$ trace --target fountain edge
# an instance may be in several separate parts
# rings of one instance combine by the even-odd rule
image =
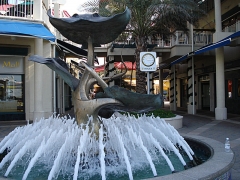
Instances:
[[[200,136],[192,135],[180,134],[186,139],[193,140],[206,146],[209,147],[212,154],[210,158],[205,162],[202,164],[187,170],[172,174],[153,178],[149,178],[148,180],[171,180],[175,179],[182,180],[196,180],[196,179],[200,180],[215,179],[226,176],[231,175],[231,169],[234,164],[235,160],[235,157],[233,152],[231,149],[230,153],[226,153],[224,149],[224,144],[218,141],[208,138]]]

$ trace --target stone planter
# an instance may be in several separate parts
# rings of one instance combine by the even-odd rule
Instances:
[[[166,122],[167,123],[168,123],[174,127],[176,129],[182,128],[182,122],[183,116],[177,115],[175,116],[177,117],[167,118],[163,118]]]

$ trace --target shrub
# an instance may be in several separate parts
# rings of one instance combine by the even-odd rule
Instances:
[[[167,118],[171,118],[176,116],[172,111],[160,109],[155,109],[157,110],[150,111],[146,113],[145,112],[146,116],[150,116],[153,115],[154,117]],[[145,113],[129,113],[130,115],[134,115],[136,117],[143,115]],[[125,114],[129,114],[127,113],[122,113]]]

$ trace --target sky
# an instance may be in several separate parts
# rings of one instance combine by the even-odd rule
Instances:
[[[66,0],[66,2],[63,6],[62,4],[62,9],[68,11],[68,12],[71,16],[75,13],[79,14],[82,13],[77,10],[79,6],[89,0]],[[102,57],[98,57],[99,65],[103,65],[104,63],[104,58]]]
[[[87,1],[88,0],[66,0],[66,2],[63,6],[63,9],[68,11],[69,14],[72,15],[75,13],[79,13],[77,14],[81,13],[77,10],[80,5]]]

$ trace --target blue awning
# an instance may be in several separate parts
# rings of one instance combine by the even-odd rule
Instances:
[[[40,24],[32,23],[28,22],[18,21],[0,20],[0,34],[19,35],[33,36],[55,42],[55,37],[44,25]]]
[[[240,31],[239,31],[235,33],[234,33],[231,35],[215,43],[210,44],[200,48],[200,49],[194,51],[189,53],[188,54],[181,57],[172,62],[171,61],[171,65],[173,65],[181,62],[181,61],[185,60],[189,57],[190,57],[194,55],[200,54],[214,49],[227,45],[231,43],[231,41],[235,40],[235,39],[240,37]]]

